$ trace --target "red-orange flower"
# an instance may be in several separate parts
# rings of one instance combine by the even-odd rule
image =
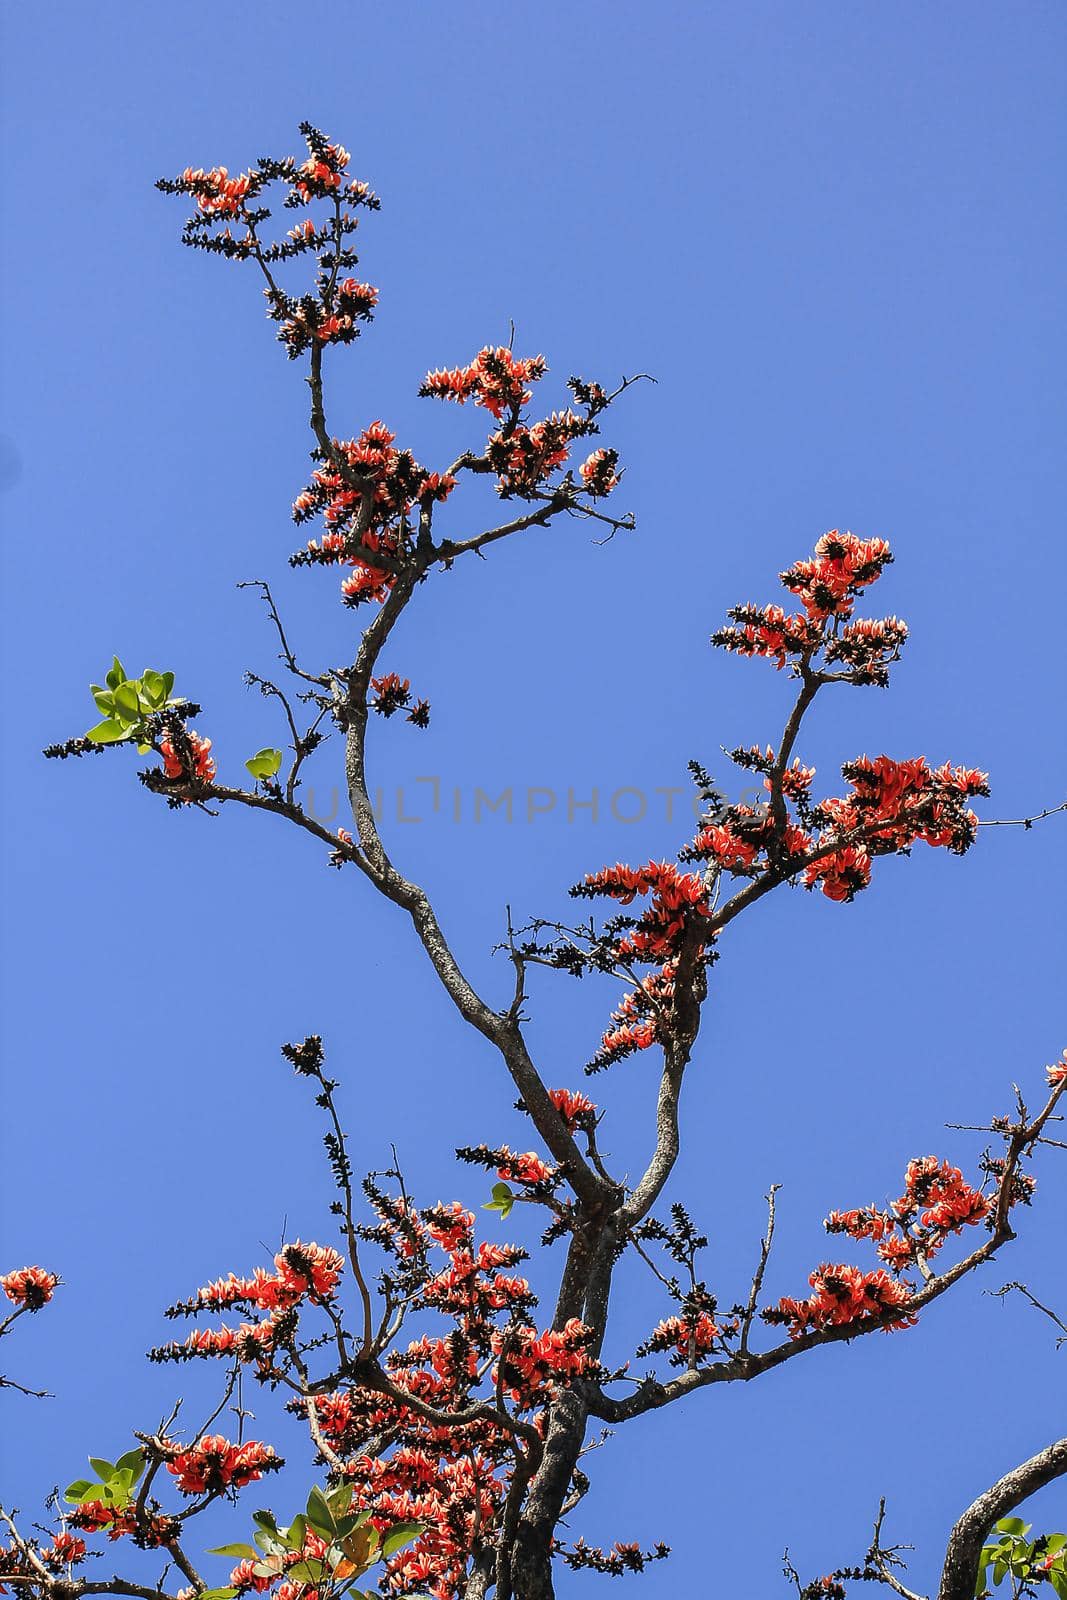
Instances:
[[[31,1266],[11,1271],[0,1277],[0,1288],[9,1300],[17,1306],[35,1311],[50,1301],[59,1281],[57,1276],[38,1266]]]
[[[163,758],[165,775],[171,779],[187,779],[191,778],[204,783],[212,782],[216,774],[216,763],[210,755],[211,741],[189,729],[184,731],[192,757],[192,773],[182,754],[176,746],[176,738],[170,733],[164,733],[160,741],[160,752]]]
[[[175,1477],[177,1488],[184,1494],[218,1493],[227,1488],[238,1488],[259,1479],[265,1471],[274,1470],[284,1465],[271,1446],[254,1441],[239,1445],[233,1444],[220,1435],[207,1435],[188,1450],[175,1452],[166,1465],[167,1471]]]
[[[550,1098],[563,1120],[571,1131],[588,1121],[595,1112],[596,1108],[593,1102],[581,1092],[561,1088],[549,1090]]]

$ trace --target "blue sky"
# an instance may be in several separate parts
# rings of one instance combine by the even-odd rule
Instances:
[[[268,328],[252,277],[178,248],[182,208],[152,191],[157,175],[291,151],[304,116],[346,144],[385,206],[361,231],[362,273],[383,290],[371,335],[333,363],[333,427],[345,434],[381,416],[433,464],[478,435],[478,417],[416,400],[421,375],[507,337],[548,357],[551,404],[568,374],[655,373],[609,419],[639,531],[598,548],[580,526],[527,536],[435,582],[398,636],[389,659],[435,706],[430,731],[380,725],[373,752],[395,853],[431,890],[462,958],[490,993],[504,995],[503,913],[554,915],[584,870],[676,849],[685,833],[654,794],[640,823],[612,820],[613,792],[683,784],[691,756],[723,772],[719,746],[776,739],[787,707],[784,679],[706,647],[730,603],[779,598],[775,575],[832,525],[890,538],[897,556],[871,610],[905,616],[913,635],[890,692],[852,691],[817,709],[800,749],[833,793],[836,764],[862,751],[958,760],[992,772],[990,815],[1014,817],[1062,798],[1064,104],[1067,16],[1058,4],[608,4],[340,6],[313,16],[279,4],[5,8],[5,563],[3,1263],[42,1260],[67,1280],[57,1304],[5,1347],[3,1367],[57,1391],[48,1404],[5,1398],[0,1497],[27,1506],[166,1409],[175,1376],[139,1360],[165,1333],[161,1307],[221,1271],[249,1268],[282,1233],[324,1236],[328,1196],[311,1107],[277,1060],[282,1040],[323,1033],[362,1167],[381,1166],[394,1139],[418,1194],[483,1198],[452,1145],[524,1138],[496,1063],[450,1014],[400,917],[270,819],[173,815],[139,789],[131,761],[46,765],[38,749],[88,725],[87,685],[111,659],[174,668],[228,774],[280,731],[240,675],[270,668],[274,645],[241,579],[271,576],[304,652],[333,662],[354,635],[329,573],[288,573],[288,505],[307,474],[303,388]],[[851,908],[797,893],[758,908],[725,938],[688,1091],[686,1144],[673,1189],[711,1233],[707,1278],[727,1303],[748,1285],[770,1182],[783,1184],[770,1294],[796,1293],[825,1251],[824,1212],[894,1194],[907,1158],[931,1150],[971,1164],[981,1141],[943,1128],[1007,1109],[1013,1081],[1033,1095],[1062,1046],[1064,819],[1036,831],[988,830],[965,862],[928,851],[885,865]],[[595,1488],[577,1525],[594,1541],[665,1538],[676,1554],[633,1585],[652,1600],[727,1571],[754,1600],[780,1594],[782,1546],[811,1574],[862,1551],[880,1494],[889,1497],[892,1534],[915,1544],[914,1584],[930,1585],[950,1522],[981,1487],[1049,1437],[1067,1369],[1033,1314],[981,1292],[1020,1275],[1062,1308],[1063,1165],[1044,1160],[1041,1201],[1009,1257],[934,1308],[916,1330],[829,1351],[634,1426],[593,1458]],[[531,1036],[553,1082],[577,1082],[612,996],[549,974],[533,988]],[[639,1057],[596,1085],[620,1164],[637,1165],[650,1122],[652,1064]],[[620,1283],[617,1357],[666,1312],[650,1279]],[[471,821],[473,788],[558,795],[550,815]],[[565,813],[597,786],[603,813]],[[581,1594],[597,1579],[562,1576],[560,1594]],[[338,781],[330,745],[315,787]],[[1063,1492],[1039,1509],[1064,1525]]]

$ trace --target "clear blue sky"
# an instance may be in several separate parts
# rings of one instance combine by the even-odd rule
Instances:
[[[426,881],[466,963],[497,994],[504,909],[552,915],[585,869],[674,850],[684,834],[657,799],[640,825],[556,812],[531,824],[426,813],[424,775],[453,788],[646,789],[683,783],[690,756],[723,770],[717,747],[777,737],[788,686],[765,665],[715,656],[705,641],[731,602],[779,597],[773,575],[835,524],[891,538],[897,557],[871,609],[905,616],[913,636],[890,693],[851,691],[817,713],[802,749],[832,790],[836,763],[863,751],[957,759],[992,771],[994,816],[1057,802],[1067,786],[1062,738],[1065,11],[1058,3],[601,3],[288,6],[284,4],[5,6],[5,562],[3,1263],[41,1260],[67,1280],[57,1304],[3,1349],[3,1365],[58,1391],[48,1404],[3,1399],[1,1496],[26,1506],[161,1414],[175,1378],[139,1359],[165,1333],[161,1307],[221,1271],[250,1267],[282,1231],[324,1237],[327,1196],[309,1105],[278,1062],[278,1043],[317,1029],[330,1047],[361,1166],[381,1166],[393,1139],[421,1196],[483,1197],[452,1145],[524,1138],[496,1064],[450,1015],[401,920],[279,822],[172,814],[140,790],[129,761],[44,764],[39,747],[88,725],[87,684],[111,658],[175,669],[228,773],[279,731],[240,673],[270,666],[274,646],[240,578],[272,576],[307,654],[336,661],[353,635],[330,574],[288,574],[288,505],[306,475],[303,386],[266,325],[252,276],[178,248],[181,207],[152,191],[158,174],[292,150],[303,116],[343,141],[385,205],[362,229],[362,272],[383,291],[372,334],[334,364],[334,428],[345,434],[380,416],[434,464],[479,421],[414,398],[425,369],[462,361],[515,322],[519,350],[546,352],[553,376],[653,371],[611,421],[640,531],[598,549],[580,526],[526,539],[434,584],[389,657],[435,705],[430,732],[383,724],[373,742],[380,782],[423,822],[384,824],[402,864]],[[782,1182],[780,1243],[768,1290],[796,1293],[825,1251],[824,1212],[894,1194],[908,1157],[935,1150],[970,1164],[979,1142],[942,1127],[1007,1109],[1013,1080],[1036,1091],[1063,1043],[1063,818],[1034,833],[989,829],[965,862],[919,848],[849,908],[800,894],[760,908],[725,938],[688,1091],[686,1147],[674,1187],[712,1234],[707,1276],[728,1303],[748,1284],[769,1182]],[[810,1574],[862,1550],[879,1495],[889,1496],[892,1533],[917,1544],[914,1583],[930,1584],[948,1524],[978,1489],[1058,1428],[1066,1367],[1032,1313],[981,1294],[1017,1275],[1063,1306],[1064,1169],[1044,1162],[1041,1204],[1012,1253],[904,1333],[835,1350],[632,1427],[593,1459],[594,1490],[577,1525],[593,1540],[666,1538],[676,1555],[637,1584],[647,1598],[703,1592],[711,1570],[754,1600],[777,1596],[783,1544]],[[549,976],[534,988],[532,1037],[553,1082],[577,1082],[611,997]],[[613,1107],[606,1143],[636,1166],[653,1099],[652,1062],[637,1058],[596,1086]],[[618,1357],[665,1312],[651,1283],[627,1276],[620,1291]],[[698,464],[695,491],[676,489],[678,459]],[[561,1594],[592,1592],[596,1579],[562,1576]],[[319,758],[323,789],[338,776],[333,746]]]

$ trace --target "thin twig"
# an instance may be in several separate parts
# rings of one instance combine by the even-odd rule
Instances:
[[[741,1335],[738,1351],[740,1358],[747,1355],[750,1330],[754,1319],[766,1269],[773,1244],[775,1224],[775,1197],[782,1185],[772,1184],[766,1196],[768,1208],[768,1220],[765,1234],[761,1243],[759,1260],[753,1277],[748,1301],[742,1322]]]

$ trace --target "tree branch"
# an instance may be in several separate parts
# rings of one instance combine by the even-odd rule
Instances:
[[[827,1327],[790,1339],[764,1353],[741,1355],[740,1351],[728,1360],[697,1370],[690,1370],[665,1383],[648,1383],[626,1398],[618,1401],[590,1385],[589,1412],[610,1424],[659,1409],[700,1388],[723,1382],[749,1381],[792,1360],[810,1350],[830,1344],[845,1342],[893,1326],[894,1313],[884,1315]],[[1055,1085],[1040,1113],[1005,1132],[1007,1146],[988,1238],[959,1263],[925,1283],[907,1302],[908,1312],[917,1313],[946,1293],[953,1285],[992,1258],[1003,1244],[1015,1237],[1009,1221],[1012,1186],[1021,1158],[1032,1150],[1061,1096],[1067,1089],[1067,1080]]]
[[[1067,1473],[1067,1438],[1063,1438],[1039,1452],[1001,1478],[976,1499],[955,1524],[949,1540],[937,1600],[973,1600],[983,1545],[994,1525],[1042,1487]]]

